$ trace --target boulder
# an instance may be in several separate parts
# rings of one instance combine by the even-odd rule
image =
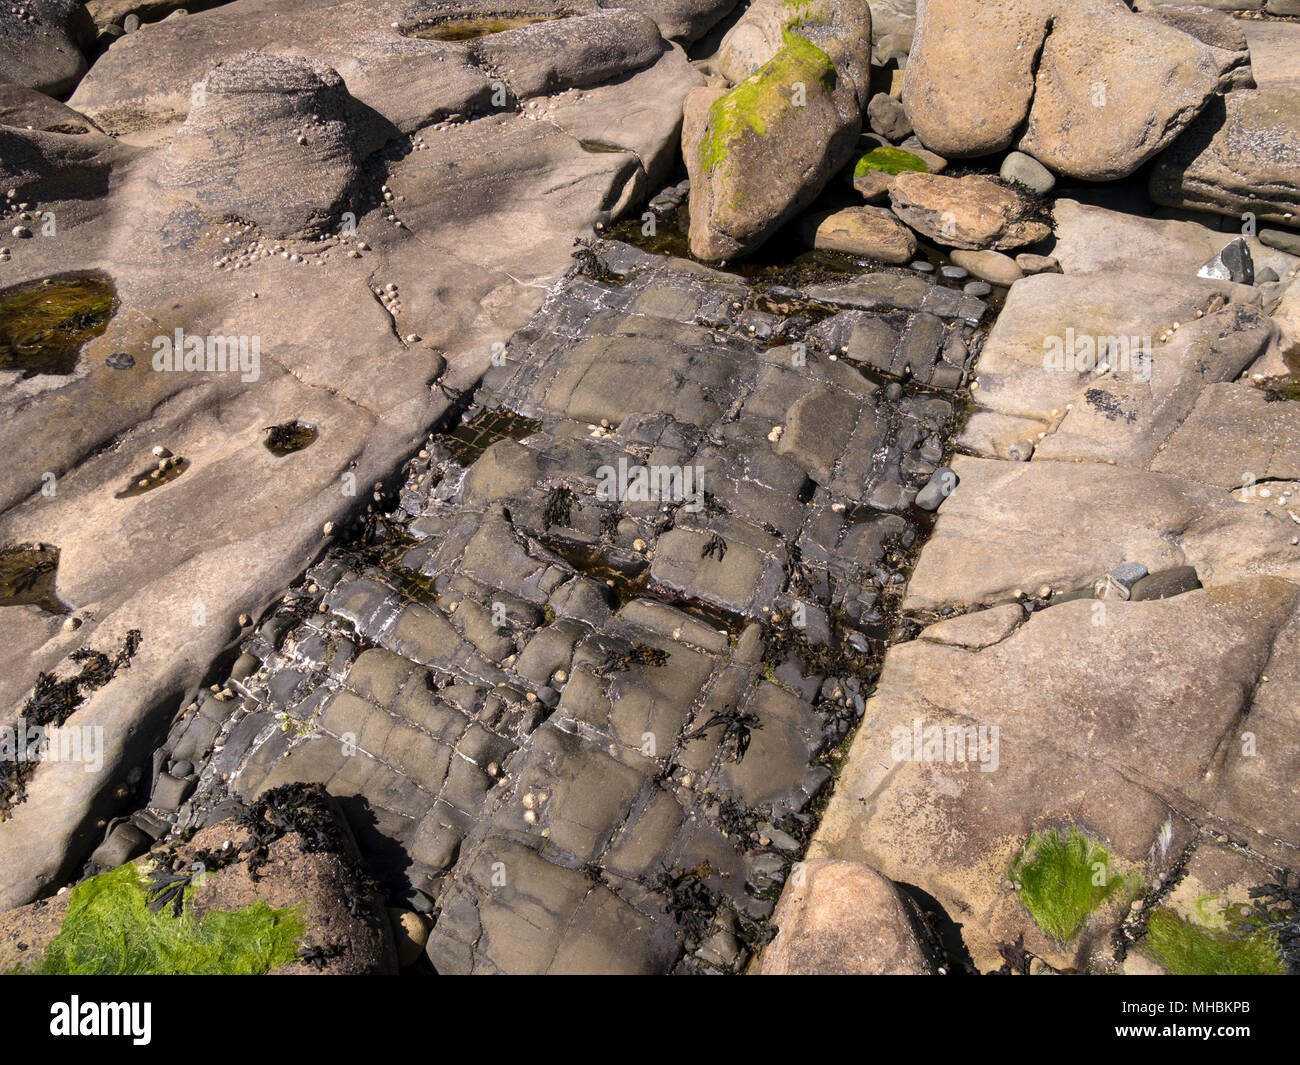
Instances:
[[[940,173],[946,166],[946,160],[921,148],[907,149],[885,146],[873,146],[854,157],[844,173],[855,189],[869,202],[881,202],[886,199],[898,175],[903,172]]]
[[[1234,92],[1214,101],[1159,159],[1150,179],[1150,196],[1158,203],[1236,216],[1250,213],[1258,220],[1295,226],[1300,207],[1300,145],[1294,132],[1300,127],[1300,81],[1255,91]]]
[[[959,0],[932,0],[921,8],[915,47],[904,78],[903,99],[915,128],[926,146],[949,156],[978,156],[1008,148],[1024,126],[1018,147],[1058,173],[1091,180],[1108,180],[1128,175],[1170,143],[1226,81],[1229,73],[1241,60],[1240,53],[1216,48],[1157,20],[1135,14],[1120,0],[1003,0],[974,7]]]
[[[912,172],[899,173],[890,191],[890,198],[895,214],[924,237],[946,246],[967,249],[1009,249],[1035,243],[1051,235],[1051,227],[1036,215],[1034,203],[1016,189],[993,178],[977,175],[957,178]]]
[[[782,6],[782,50],[730,92],[689,98],[683,129],[683,149],[690,178],[690,242],[693,255],[706,260],[729,260],[757,248],[782,224],[808,205],[848,160],[859,135],[869,79],[870,15],[864,0],[835,4],[820,0],[810,4],[788,3]]]
[[[926,0],[919,8],[913,49],[904,74],[902,99],[916,133],[928,148],[949,157],[980,156],[1008,148],[1027,117],[1034,90],[1035,63],[1054,11],[1049,0],[1002,0],[972,4],[963,0]]]
[[[78,0],[25,0],[20,4],[9,6],[0,27],[0,82],[29,87],[62,98],[71,92],[88,67],[83,52],[92,45],[96,34],[95,26],[83,3]]]
[[[773,59],[783,46],[782,32],[790,17],[783,0],[755,0],[723,37],[712,63],[731,85],[737,85]]]
[[[910,262],[916,253],[917,245],[914,234],[887,209],[868,207],[851,207],[832,212],[815,214],[802,221],[803,236],[816,248],[844,252],[887,263],[902,264]]]
[[[1228,72],[1240,59],[1232,53],[1214,48],[1168,25],[1133,14],[1120,0],[1074,0],[1055,18],[1042,50],[1027,127],[1018,147],[1055,171],[1088,180],[1113,180],[1126,176],[1164,149],[1223,87]]]
[[[934,975],[937,967],[918,934],[915,907],[901,895],[896,885],[867,866],[857,862],[820,860],[797,865],[772,918],[778,934],[763,952],[755,971],[759,975]]]
[[[359,173],[357,113],[340,76],[332,69],[296,56],[249,52],[219,64],[202,83],[198,100],[162,157],[158,184],[195,202],[205,216],[218,222],[232,216],[255,223],[273,237],[312,236],[322,232],[348,204]]]

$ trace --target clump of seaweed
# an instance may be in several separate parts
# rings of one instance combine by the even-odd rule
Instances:
[[[23,706],[13,733],[61,726],[76,710],[90,693],[106,685],[119,669],[126,668],[140,647],[142,636],[140,630],[130,630],[124,638],[121,648],[113,655],[87,648],[77,649],[68,657],[81,668],[70,676],[62,677],[46,672],[39,673],[31,694]],[[0,758],[0,822],[7,820],[26,796],[26,784],[39,761],[31,759]]]
[[[1247,921],[1257,930],[1270,934],[1275,940],[1288,973],[1292,975],[1300,975],[1300,879],[1284,870],[1276,882],[1254,887],[1249,893],[1253,900]]]
[[[762,723],[756,714],[739,710],[731,707],[727,707],[713,715],[699,727],[684,734],[682,740],[687,741],[703,738],[711,728],[721,725],[723,730],[719,743],[724,759],[738,763],[743,759],[751,743],[752,730],[762,728]]]
[[[306,925],[295,908],[272,909],[263,900],[235,911],[209,910],[199,917],[177,904],[170,915],[142,883],[140,869],[131,862],[119,868],[84,881],[73,889],[62,927],[38,964],[26,972],[38,975],[216,975],[260,975],[293,960]],[[195,889],[188,879],[176,896],[177,900]]]
[[[1068,833],[1057,830],[1034,832],[1013,862],[1010,871],[1011,878],[1018,886],[1020,898],[1040,928],[1058,943],[1065,944],[1074,938],[1094,911],[1111,899],[1134,890],[1138,886],[1132,876],[1118,875],[1112,870],[1110,856],[1106,848],[1091,840],[1072,826]]]
[[[656,667],[664,665],[670,657],[668,652],[646,644],[635,643],[628,650],[619,652],[610,651],[599,664],[591,668],[593,675],[604,678],[614,673],[625,672],[638,666],[649,667]]]
[[[1161,908],[1152,912],[1143,946],[1168,972],[1178,975],[1281,975],[1285,971],[1277,942],[1270,931],[1246,922],[1236,930],[1208,928],[1188,921],[1171,909]]]

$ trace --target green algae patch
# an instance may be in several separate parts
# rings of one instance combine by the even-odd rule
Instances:
[[[713,103],[709,111],[707,131],[700,147],[700,159],[705,173],[714,173],[725,161],[732,145],[748,132],[760,137],[766,136],[771,125],[785,110],[794,107],[792,99],[793,88],[798,82],[808,87],[818,83],[832,89],[837,75],[828,55],[816,45],[787,26],[783,31],[783,48],[770,61],[730,92]]]
[[[117,300],[112,284],[104,274],[89,273],[48,278],[11,287],[0,291],[0,370],[20,371],[25,379],[40,374],[67,375],[74,371],[81,348],[90,340],[102,334],[117,308]]]
[[[1285,975],[1285,969],[1275,938],[1263,929],[1250,930],[1248,924],[1235,932],[1227,928],[1209,928],[1186,920],[1170,909],[1162,908],[1151,913],[1146,937],[1142,945],[1146,953],[1175,975]]]
[[[878,147],[861,155],[854,165],[853,174],[855,179],[864,177],[871,172],[878,172],[890,175],[897,175],[904,172],[928,172],[928,167],[922,159],[914,154],[901,149],[884,147]]]
[[[1074,938],[1094,911],[1113,898],[1134,893],[1140,886],[1136,877],[1117,875],[1111,868],[1110,857],[1106,848],[1090,840],[1075,827],[1066,833],[1056,830],[1033,833],[1011,866],[1010,877],[1018,886],[1019,897],[1041,929],[1058,943],[1065,944]]]
[[[38,965],[26,972],[35,975],[260,975],[294,960],[306,928],[295,907],[276,910],[261,901],[237,911],[208,911],[197,919],[188,905],[175,917],[168,906],[153,911],[136,865],[129,864],[87,880],[75,887],[60,931]],[[196,889],[192,884],[184,889],[187,900]]]

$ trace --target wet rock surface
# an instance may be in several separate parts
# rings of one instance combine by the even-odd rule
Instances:
[[[912,379],[885,392],[903,347],[918,366],[956,340],[972,351],[978,334],[970,322],[901,306],[859,311],[761,286],[609,241],[590,248],[489,372],[452,436],[437,437],[409,468],[397,510],[374,520],[355,548],[327,554],[246,646],[254,670],[202,699],[175,724],[159,764],[188,768],[197,790],[186,798],[161,774],[148,813],[200,824],[231,795],[248,800],[283,781],[320,781],[344,804],[368,861],[396,896],[417,888],[438,903],[426,955],[439,972],[735,971],[765,938],[774,898],[816,820],[811,805],[832,776],[830,756],[852,725],[873,680],[905,569],[925,529],[906,508],[940,458],[969,356],[957,361],[944,389]],[[839,351],[807,324],[853,314],[860,338]],[[641,476],[685,476],[686,496],[637,491]],[[765,317],[774,335],[758,341],[750,323]],[[624,491],[604,495],[622,469]]]
[[[1285,960],[1241,919],[1294,926],[1300,561],[1300,266],[1294,172],[1300,39],[1294,0],[1158,5],[1142,0],[827,3],[715,0],[581,0],[508,10],[473,0],[96,1],[93,41],[79,4],[15,3],[0,46],[0,612],[0,907],[20,906],[94,874],[164,857],[310,780],[340,802],[367,867],[322,868],[310,895],[356,916],[355,875],[380,879],[366,961],[318,942],[302,964],[424,972],[1179,972],[1197,968],[1278,972]],[[30,757],[49,728],[69,757]]]

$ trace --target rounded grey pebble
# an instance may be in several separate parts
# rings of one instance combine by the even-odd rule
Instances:
[[[949,280],[962,280],[968,277],[969,273],[965,268],[950,264],[946,264],[940,268],[941,276]]]
[[[919,273],[933,273],[935,268],[932,264],[924,260],[916,260],[911,265],[911,269]]]
[[[956,475],[949,467],[939,467],[916,496],[916,505],[920,508],[927,511],[936,511],[951,492],[956,483]]]
[[[984,297],[988,295],[992,292],[992,287],[988,282],[978,280],[969,282],[964,286],[963,291],[965,294],[976,297]]]
[[[125,17],[122,24],[125,34],[131,34],[135,32],[140,28],[141,20],[137,14],[131,13]]]

